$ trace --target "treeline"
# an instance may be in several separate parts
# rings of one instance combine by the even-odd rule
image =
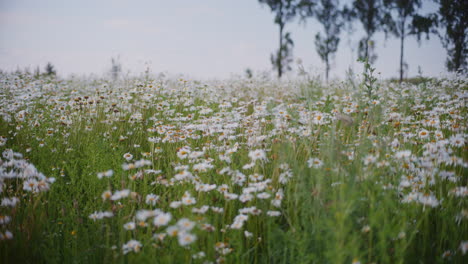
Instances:
[[[24,69],[20,69],[19,66],[14,72],[15,74],[20,75],[30,75],[35,77],[38,78],[42,76],[56,76],[57,72],[55,66],[50,62],[48,62],[45,66],[43,71],[42,72],[39,66],[38,67],[37,65],[33,72],[29,67],[25,67]],[[0,69],[0,73],[3,73],[2,69],[1,71]]]
[[[377,32],[385,32],[386,40],[389,35],[400,39],[399,71],[401,83],[407,65],[404,60],[405,41],[407,37],[415,36],[420,43],[423,37],[427,39],[434,35],[440,38],[444,47],[447,51],[446,67],[450,71],[467,70],[467,48],[468,0],[352,0],[345,3],[339,0],[258,0],[262,4],[268,6],[274,15],[274,22],[279,28],[279,49],[271,55],[271,61],[274,69],[280,78],[286,71],[291,70],[292,54],[294,43],[290,32],[285,31],[285,26],[297,18],[303,22],[312,19],[322,25],[322,31],[315,34],[315,48],[320,58],[325,64],[325,75],[327,81],[334,56],[338,49],[341,34],[345,26],[353,28],[356,20],[362,26],[364,33],[358,44],[358,58],[373,63],[377,60],[374,37]],[[421,14],[423,2],[435,1],[438,5],[438,13]]]

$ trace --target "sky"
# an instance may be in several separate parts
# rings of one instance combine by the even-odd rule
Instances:
[[[7,70],[28,67],[32,70],[39,66],[44,69],[46,62],[52,62],[60,75],[65,76],[72,74],[85,75],[93,73],[99,75],[109,72],[112,57],[119,58],[125,73],[140,74],[148,67],[152,73],[166,72],[172,74],[182,74],[194,78],[227,78],[235,74],[243,74],[247,67],[258,73],[272,70],[270,55],[278,49],[278,26],[273,23],[274,16],[267,7],[254,0],[103,0],[0,0],[0,69]],[[417,76],[419,67],[424,75],[435,76],[446,73],[445,66],[446,52],[437,36],[432,36],[429,41],[423,40],[419,45],[415,37],[408,37],[405,43],[405,59],[409,66],[409,76]],[[291,33],[294,44],[293,54],[295,59],[300,58],[304,67],[314,75],[323,75],[324,65],[317,54],[314,44],[314,35],[323,28],[313,17],[302,24],[296,21],[287,24],[285,30]],[[363,71],[357,60],[357,42],[365,35],[357,21],[352,35],[342,31],[340,45],[330,72],[331,78],[344,78],[350,66],[355,72]],[[378,58],[374,66],[383,78],[398,77],[400,41],[394,37],[385,38],[383,34],[376,34],[376,43]],[[431,1],[425,0],[421,13],[434,12],[437,7]]]

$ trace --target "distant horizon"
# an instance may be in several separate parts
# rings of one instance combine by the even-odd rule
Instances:
[[[0,69],[13,72],[18,68],[30,67],[32,73],[38,65],[42,72],[47,62],[52,62],[60,76],[66,77],[72,74],[80,76],[92,74],[100,76],[109,71],[111,58],[120,56],[123,71],[138,75],[143,73],[148,66],[152,73],[166,73],[200,79],[224,79],[236,75],[243,75],[247,68],[257,72],[272,71],[270,55],[277,50],[278,27],[273,22],[274,16],[267,7],[257,1],[247,0],[231,1],[209,0],[195,3],[185,0],[175,2],[143,1],[135,2],[124,0],[94,2],[90,0],[66,3],[57,0],[37,1],[23,0],[15,1],[8,0],[0,2]],[[405,59],[410,65],[406,77],[416,77],[420,66],[424,77],[436,77],[447,74],[445,63],[447,54],[438,37],[433,34],[428,42],[423,36],[420,46],[414,37],[406,38]],[[321,24],[310,18],[304,26],[295,21],[286,25],[286,31],[290,31],[295,44],[293,51],[294,59],[293,68],[297,68],[296,59],[302,60],[304,68],[314,75],[323,75],[324,65],[315,51],[314,36],[321,28]],[[363,36],[360,23],[354,22],[355,31],[351,36],[346,32],[342,32],[340,45],[331,69],[330,79],[344,79],[347,69],[352,68],[355,74],[361,74],[362,68],[357,61],[357,40]],[[378,58],[374,66],[383,79],[397,78],[399,67],[399,40],[390,35],[386,41],[383,33],[377,33],[375,39]],[[435,12],[435,3],[425,1],[422,13]]]

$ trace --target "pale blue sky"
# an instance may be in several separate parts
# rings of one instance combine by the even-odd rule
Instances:
[[[173,74],[182,73],[192,77],[209,78],[225,78],[233,74],[242,74],[247,67],[257,71],[271,69],[270,54],[278,48],[278,28],[273,22],[273,15],[266,6],[262,6],[255,0],[176,0],[170,1],[120,0],[0,0],[0,69],[13,70],[19,67],[30,66],[33,70],[37,64],[43,69],[47,61],[51,61],[62,75],[95,73],[102,74],[110,68],[110,58],[119,55],[124,69],[133,73],[142,73],[148,63],[153,73],[166,71]],[[430,41],[425,41],[419,46],[413,37],[407,38],[405,59],[409,64],[409,76],[417,75],[419,65],[426,75],[438,75],[445,72],[446,53],[437,37],[432,36]],[[293,51],[295,58],[301,58],[305,67],[320,75],[325,67],[315,51],[314,36],[322,26],[311,18],[306,25],[299,25],[296,21],[287,25],[286,30],[291,31],[295,46]],[[392,36],[385,44],[383,35],[379,34],[376,41],[378,57],[375,67],[382,73],[382,77],[398,77],[399,41]],[[357,71],[361,70],[356,61],[356,49],[352,53],[349,42],[354,46],[364,34],[360,28],[360,24],[356,23],[356,29],[351,38],[343,31],[341,42],[330,77],[343,77],[350,64]],[[435,5],[430,1],[426,1],[425,11],[434,11]]]

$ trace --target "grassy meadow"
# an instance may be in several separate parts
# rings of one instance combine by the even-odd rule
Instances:
[[[160,76],[156,78],[144,77],[113,80],[102,78],[60,78],[3,73],[0,78],[0,263],[351,263],[468,263],[468,193],[467,114],[468,80],[463,76],[430,80],[416,84],[376,81],[370,78],[325,84],[307,78],[278,82],[267,78],[237,79],[204,82]]]

